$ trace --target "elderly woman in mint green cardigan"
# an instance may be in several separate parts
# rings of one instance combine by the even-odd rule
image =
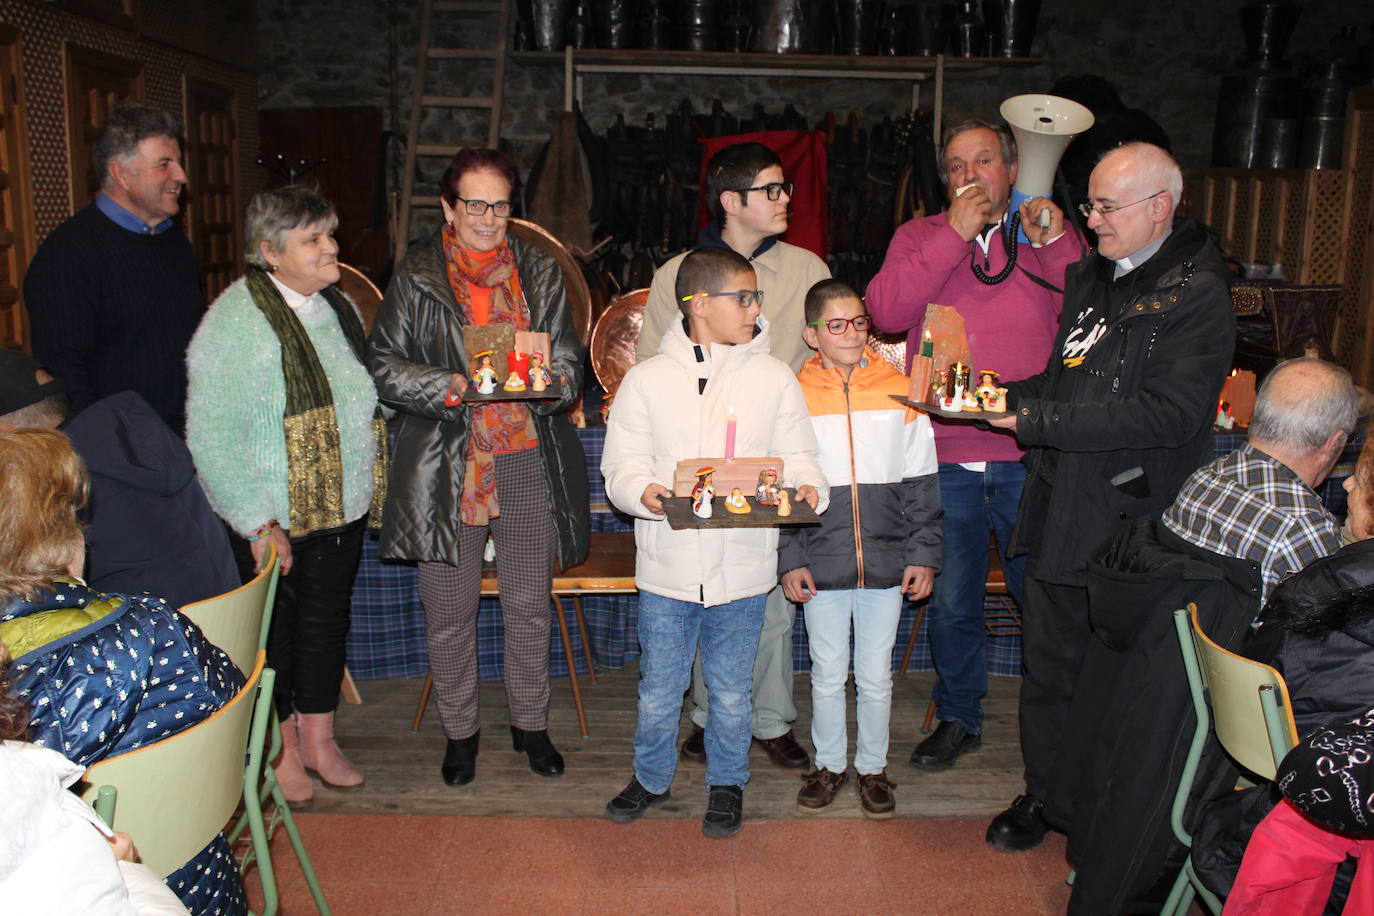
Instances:
[[[244,579],[260,569],[269,544],[277,548],[282,570],[268,643],[267,663],[277,671],[276,694],[285,750],[275,769],[284,792],[293,805],[308,802],[314,793],[308,769],[334,788],[360,787],[364,777],[340,751],[333,737],[333,719],[343,669],[352,585],[361,553],[365,517],[385,496],[386,434],[373,382],[363,363],[364,331],[354,302],[332,285],[339,280],[334,208],[316,192],[295,185],[256,194],[249,206],[246,230],[248,271],[213,303],[190,344],[187,438],[209,501],[228,526]]]

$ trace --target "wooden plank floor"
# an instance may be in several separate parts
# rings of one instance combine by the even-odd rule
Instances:
[[[449,814],[487,816],[599,817],[607,801],[630,780],[638,666],[633,660],[621,670],[603,670],[599,684],[581,683],[592,737],[580,739],[567,679],[554,679],[549,733],[568,763],[565,776],[552,780],[530,772],[525,755],[511,751],[508,714],[501,683],[481,684],[482,735],[476,780],[463,788],[446,787],[438,774],[445,744],[433,700],[419,734],[410,731],[420,680],[359,681],[364,705],[340,705],[336,728],[341,747],[364,771],[368,783],[357,791],[340,792],[317,786],[313,811],[325,813]],[[983,817],[998,813],[1021,789],[1021,762],[1016,716],[1020,679],[992,677],[985,705],[984,746],[944,773],[921,773],[906,766],[935,677],[927,671],[895,679],[889,775],[897,784],[898,817]],[[801,783],[796,772],[776,769],[757,748],[751,754],[752,779],[746,790],[746,812],[750,818],[789,819],[819,817],[862,818],[852,781],[831,810],[818,815],[799,812],[794,800]],[[704,766],[680,763],[673,787],[673,799],[654,811],[656,817],[700,818],[705,803]],[[798,674],[795,685],[799,740],[810,751],[809,679]],[[854,712],[851,682],[849,722],[852,760]]]

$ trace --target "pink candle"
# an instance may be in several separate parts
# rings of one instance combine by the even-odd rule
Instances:
[[[725,444],[725,458],[731,461],[735,456],[735,450],[737,426],[737,418],[733,406],[731,406],[728,411]]]

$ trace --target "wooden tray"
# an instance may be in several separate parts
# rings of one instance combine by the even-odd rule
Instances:
[[[482,394],[469,385],[463,392],[462,401],[466,403],[487,403],[509,401],[534,400],[556,400],[562,396],[562,385],[556,383],[549,385],[544,391],[534,392],[527,387],[524,391],[507,391],[498,386],[492,394]]]
[[[717,529],[819,524],[821,519],[808,503],[792,499],[792,515],[779,518],[776,506],[760,506],[755,497],[745,497],[752,511],[746,514],[738,514],[728,511],[724,503],[724,498],[718,495],[714,502],[712,518],[702,519],[692,513],[692,501],[690,497],[666,497],[661,500],[669,526],[674,529]],[[789,495],[796,495],[789,488]]]
[[[998,419],[1013,415],[1011,411],[949,411],[928,402],[914,401],[900,395],[888,395],[892,399],[909,407],[921,410],[932,415],[947,419],[970,421]]]

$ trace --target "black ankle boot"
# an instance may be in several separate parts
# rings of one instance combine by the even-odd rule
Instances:
[[[472,781],[475,776],[475,759],[477,755],[480,732],[474,732],[470,737],[458,740],[448,739],[441,771],[444,782],[451,786],[462,786]]]
[[[546,730],[527,731],[511,726],[514,751],[524,751],[528,756],[531,770],[541,776],[552,777],[561,776],[564,772],[564,760],[552,743]]]

